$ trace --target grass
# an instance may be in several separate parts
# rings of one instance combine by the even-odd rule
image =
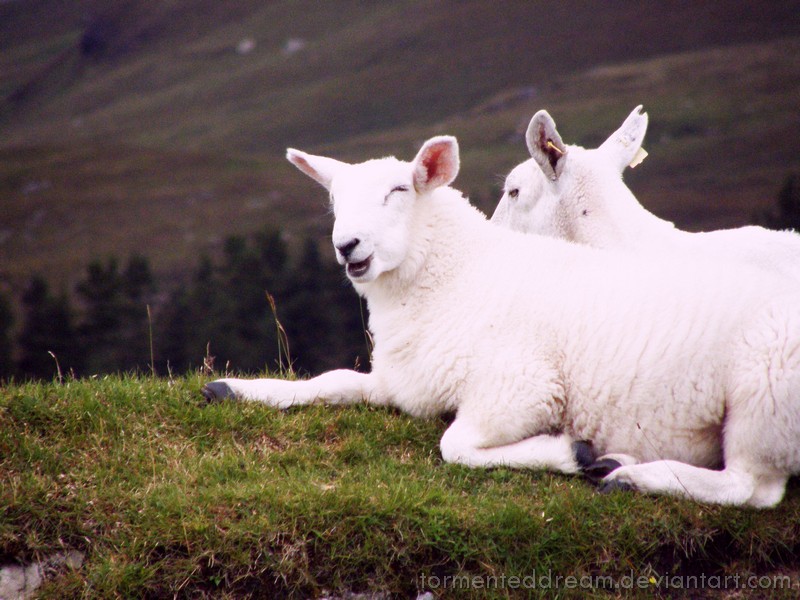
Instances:
[[[120,375],[76,382],[8,384],[0,393],[0,562],[28,562],[67,548],[86,552],[85,564],[42,587],[42,598],[271,597],[307,598],[329,593],[388,591],[395,597],[412,597],[424,587],[443,597],[506,598],[520,594],[509,585],[536,576],[539,588],[523,590],[532,597],[604,597],[612,581],[625,587],[630,576],[643,577],[644,589],[612,590],[611,594],[694,596],[699,592],[656,587],[649,577],[732,577],[788,575],[796,590],[761,591],[788,598],[796,594],[799,572],[795,557],[800,545],[800,490],[794,481],[781,507],[768,512],[716,507],[679,500],[618,493],[602,496],[580,478],[506,469],[476,470],[441,463],[437,443],[447,424],[444,420],[423,421],[364,405],[337,408],[316,406],[281,413],[262,406],[229,402],[204,406],[199,400],[200,375],[169,380]],[[569,575],[588,584],[593,576],[596,587],[569,589]]]

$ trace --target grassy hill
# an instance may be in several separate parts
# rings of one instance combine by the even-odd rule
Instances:
[[[458,134],[463,152],[463,170],[456,183],[486,212],[494,209],[501,176],[526,156],[521,133],[534,111],[545,106],[554,115],[566,141],[593,144],[602,140],[636,104],[643,103],[651,114],[648,161],[627,178],[646,206],[688,228],[704,228],[745,224],[755,210],[771,205],[786,174],[800,169],[800,26],[797,2],[662,3],[641,7],[617,3],[599,9],[591,2],[432,3],[414,0],[389,3],[284,1],[267,3],[170,0],[162,3],[82,1],[18,0],[0,4],[0,245],[0,281],[16,289],[35,270],[67,286],[91,258],[145,252],[161,275],[181,273],[200,251],[216,247],[227,234],[253,231],[267,225],[283,229],[291,239],[308,234],[327,239],[329,225],[322,193],[285,163],[282,151],[289,145],[357,161],[387,152],[409,159],[425,137],[442,132]]]
[[[447,425],[442,419],[424,421],[368,406],[305,408],[287,411],[231,402],[206,406],[198,404],[202,376],[165,380],[125,377],[8,386],[0,389],[0,567],[12,560],[26,564],[64,552],[81,552],[85,558],[79,569],[59,569],[41,590],[40,598],[347,598],[350,592],[385,594],[374,598],[414,598],[425,590],[443,598],[796,598],[800,582],[796,559],[800,544],[800,490],[793,480],[780,507],[766,511],[745,510],[629,493],[599,494],[582,479],[530,471],[472,469],[441,463],[437,443]]]

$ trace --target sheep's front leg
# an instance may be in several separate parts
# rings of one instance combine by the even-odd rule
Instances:
[[[362,402],[379,403],[380,399],[375,392],[374,377],[370,374],[343,369],[331,371],[307,380],[289,381],[277,379],[221,379],[206,384],[201,391],[206,400],[212,401],[229,398],[261,402],[274,407],[283,409],[293,406],[317,403],[350,404]]]
[[[447,462],[462,464],[472,467],[501,467],[542,469],[553,470],[571,474],[579,471],[573,439],[568,434],[546,435],[538,435],[504,445],[485,446],[485,437],[478,428],[465,419],[457,418],[450,426],[442,437],[440,444],[443,459]]]

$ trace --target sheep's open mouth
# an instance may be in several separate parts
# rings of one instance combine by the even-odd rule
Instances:
[[[346,269],[349,276],[354,278],[358,278],[364,275],[369,269],[372,260],[372,256],[370,256],[362,261],[358,262],[348,263]]]

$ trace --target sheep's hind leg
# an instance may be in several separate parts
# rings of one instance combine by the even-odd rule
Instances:
[[[581,472],[585,477],[594,483],[599,483],[614,470],[622,466],[640,463],[638,459],[632,456],[623,454],[608,454],[598,457],[595,452],[591,441],[583,441],[575,441],[572,446],[575,453],[575,457]]]
[[[588,464],[581,464],[581,472],[590,480],[596,483],[601,481],[612,472],[620,467],[639,463],[638,459],[632,456],[623,454],[607,454],[597,458]]]
[[[629,486],[641,492],[680,496],[700,502],[733,505],[746,505],[759,508],[774,507],[783,497],[788,476],[777,472],[755,472],[751,469],[739,468],[735,465],[730,465],[720,472],[669,460],[651,462],[620,467],[609,474],[603,481],[603,487],[615,488]]]
[[[566,434],[549,435],[543,434],[512,442],[505,445],[485,446],[481,431],[463,419],[457,419],[450,426],[442,437],[440,444],[443,459],[447,462],[461,464],[472,467],[499,467],[545,469],[553,470],[571,474],[580,471],[572,438]]]
[[[379,399],[374,389],[374,378],[369,374],[348,370],[334,370],[307,380],[290,381],[277,379],[222,379],[206,384],[200,392],[209,402],[230,398],[261,402],[277,408],[287,408],[293,406],[317,403],[348,404],[363,402],[375,402]]]

